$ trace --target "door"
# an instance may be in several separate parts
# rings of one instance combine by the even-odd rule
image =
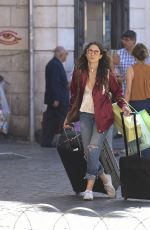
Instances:
[[[111,44],[111,36],[110,38],[111,32],[111,3],[106,2],[94,1],[88,0],[84,2],[84,21],[85,19],[84,28],[84,37],[85,43],[87,43],[93,41],[98,41],[104,44],[105,47],[110,48]]]
[[[102,42],[106,48],[110,49],[111,48],[116,49],[120,47],[120,40],[122,32],[129,28],[129,0],[74,0],[75,9],[74,16],[75,22],[75,50],[74,54],[75,59],[78,57],[85,44],[91,41],[95,41],[96,40]]]

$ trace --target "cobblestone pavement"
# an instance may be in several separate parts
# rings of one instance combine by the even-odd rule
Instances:
[[[80,229],[93,230],[103,229],[114,230],[122,229],[135,230],[141,230],[150,229],[150,202],[142,200],[130,200],[124,201],[121,196],[119,187],[116,199],[109,199],[106,195],[95,193],[95,200],[88,202],[82,201],[81,196],[75,195],[73,191],[58,154],[55,148],[42,148],[36,143],[32,144],[18,141],[0,140],[0,223],[0,230],[61,230],[65,229],[74,230]],[[123,142],[121,138],[114,140],[114,147],[118,149],[123,149]]]

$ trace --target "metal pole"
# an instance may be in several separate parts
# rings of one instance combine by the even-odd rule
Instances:
[[[29,100],[30,106],[30,127],[29,125],[30,133],[30,142],[33,142],[34,140],[34,133],[35,129],[34,116],[35,115],[34,112],[34,36],[33,19],[33,0],[29,0],[29,53],[30,59],[29,57],[30,73],[30,102]]]

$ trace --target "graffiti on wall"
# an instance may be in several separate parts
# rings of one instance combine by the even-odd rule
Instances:
[[[0,43],[6,45],[13,45],[19,43],[20,40],[22,40],[22,38],[18,36],[18,35],[15,31],[7,30],[9,31],[4,31],[0,32]]]

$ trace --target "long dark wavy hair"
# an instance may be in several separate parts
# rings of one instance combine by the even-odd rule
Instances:
[[[101,55],[102,53],[102,57],[99,61],[97,71],[97,80],[100,87],[103,85],[106,87],[108,86],[108,80],[107,75],[109,70],[111,70],[111,61],[110,56],[109,56],[107,51],[100,42],[94,41],[89,43],[85,46],[85,47],[83,51],[77,61],[76,60],[75,69],[80,73],[84,71],[88,71],[88,61],[86,55],[87,51],[91,45],[95,45],[99,48]]]

